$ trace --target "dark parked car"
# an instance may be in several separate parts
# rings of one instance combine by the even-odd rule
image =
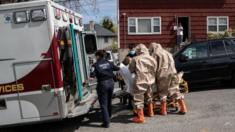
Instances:
[[[177,71],[184,71],[185,73],[183,78],[191,84],[218,81],[229,81],[235,84],[235,38],[224,38],[226,39],[212,40],[198,42],[194,42],[186,46],[174,55]]]

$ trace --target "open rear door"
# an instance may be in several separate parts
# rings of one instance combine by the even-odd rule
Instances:
[[[88,73],[87,64],[87,53],[81,39],[82,38],[82,34],[78,31],[75,30],[72,24],[71,23],[69,27],[72,44],[72,51],[74,67],[75,71],[76,81],[77,91],[79,99],[79,100],[76,104],[74,109],[73,110],[69,115],[69,117],[75,117],[80,115],[85,114],[89,111],[93,104],[97,99],[97,98],[96,94],[92,93],[92,92],[87,85],[85,85],[89,77]]]
[[[95,32],[83,32],[82,36],[83,40],[83,44],[85,48],[85,51],[87,55],[86,57],[87,59],[86,64],[88,76],[90,76],[90,74],[92,66],[96,60],[95,59],[95,53],[97,50],[97,46],[98,48],[97,43],[96,36]],[[96,87],[97,83],[97,81],[95,80],[92,81],[89,81],[89,82],[88,86],[89,84],[90,89],[94,89]]]

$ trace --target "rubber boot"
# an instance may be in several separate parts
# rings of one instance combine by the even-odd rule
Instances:
[[[161,101],[160,114],[164,116],[167,115],[167,102],[165,101]]]
[[[185,102],[183,99],[179,99],[178,101],[180,110],[179,113],[182,114],[186,114],[187,112],[187,110]]]
[[[148,109],[148,115],[149,117],[153,117],[154,116],[153,103],[149,103],[148,106],[147,111]]]
[[[133,122],[136,123],[144,123],[145,121],[144,117],[144,113],[143,109],[138,109],[136,110],[137,112],[137,116],[133,118]]]

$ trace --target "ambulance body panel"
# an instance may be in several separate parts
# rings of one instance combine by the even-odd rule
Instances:
[[[81,84],[85,82],[88,78],[89,73],[87,57],[85,46],[82,35],[83,28],[81,20],[82,20],[82,16],[75,12],[48,0],[43,0],[41,1],[37,1],[0,5],[0,88],[0,126],[55,120],[59,120],[65,118],[78,116],[87,113],[97,97],[91,92],[89,88],[84,85],[79,86],[77,85],[72,88],[68,88],[69,84],[65,88],[65,77],[64,69],[67,68],[78,69],[78,74],[73,73],[73,78],[80,79]],[[69,65],[70,67],[63,66],[62,62],[60,44],[60,28],[66,28],[74,40],[72,44],[74,46],[71,52],[79,57],[71,59],[74,65]],[[71,89],[76,91],[73,97],[69,96]]]

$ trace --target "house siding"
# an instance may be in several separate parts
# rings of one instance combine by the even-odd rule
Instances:
[[[157,42],[161,44],[166,47],[171,47],[175,45],[176,41],[176,34],[173,28],[175,24],[176,19],[175,18],[176,16],[181,17],[189,17],[189,39],[192,41],[204,40],[207,39],[207,16],[229,16],[229,27],[235,29],[235,0],[187,0],[189,1],[181,0],[144,0],[135,0],[137,1],[131,0],[119,0],[119,12],[120,16],[119,20],[120,30],[120,48],[127,48],[129,44],[134,44],[143,43],[147,44],[153,42]],[[128,17],[157,17],[161,17],[161,35],[128,35]],[[125,17],[123,14],[126,13]]]
[[[105,49],[112,46],[113,43],[115,39],[115,37],[107,37],[108,41],[109,42],[105,42],[105,39],[104,41],[105,37],[97,37],[97,47],[100,51],[100,49]]]

